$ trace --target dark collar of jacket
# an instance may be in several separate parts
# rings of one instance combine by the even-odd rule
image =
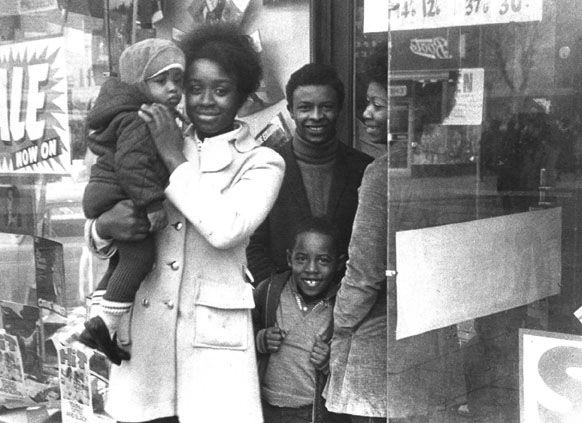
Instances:
[[[235,128],[229,132],[205,139],[200,150],[200,164],[202,172],[217,172],[228,166],[233,160],[233,153],[231,144],[237,152],[242,153],[248,152],[260,145],[250,134],[249,128],[247,124],[241,121],[235,121]],[[197,144],[200,142],[192,126],[189,126],[185,132],[185,138],[184,153],[187,159],[190,160],[197,156]]]

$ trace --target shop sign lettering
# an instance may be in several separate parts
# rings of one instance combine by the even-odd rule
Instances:
[[[20,141],[25,135],[25,131],[30,140],[37,140],[44,134],[45,120],[37,120],[38,109],[43,108],[45,101],[45,93],[39,90],[39,85],[46,82],[48,75],[48,64],[44,63],[25,67],[13,65],[10,74],[6,68],[0,69],[0,138],[5,142]],[[23,109],[26,120],[19,120]],[[26,92],[26,99],[22,98]],[[25,79],[25,69],[26,71],[26,82]]]
[[[70,137],[68,120],[66,65],[64,39],[59,37],[0,46],[0,172],[5,173],[17,172],[38,173],[67,173],[70,168]]]
[[[449,52],[448,40],[443,37],[436,37],[421,39],[415,38],[410,40],[410,48],[411,52],[417,55],[431,59],[451,59],[452,57]]]
[[[14,153],[13,158],[14,168],[19,169],[54,157],[58,157],[61,152],[59,138],[58,137],[43,141],[38,145],[32,145]]]
[[[479,25],[496,24],[515,22],[541,21],[543,12],[543,0],[364,0],[364,32],[385,32],[389,28],[393,31]]]

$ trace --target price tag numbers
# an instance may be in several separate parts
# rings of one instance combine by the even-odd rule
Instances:
[[[519,22],[542,20],[542,0],[463,0],[464,6],[464,14],[467,25],[480,24],[496,23]]]
[[[399,30],[419,29],[490,24],[514,22],[539,21],[542,17],[543,0],[402,0],[392,3],[390,14],[390,30]]]
[[[390,17],[391,29],[393,30],[437,27],[438,21],[442,20],[450,10],[446,6],[446,1],[440,0],[401,0],[398,6],[391,13]],[[441,7],[444,2],[445,8]],[[394,3],[396,6],[398,3]]]

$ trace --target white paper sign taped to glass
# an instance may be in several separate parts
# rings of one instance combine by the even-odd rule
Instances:
[[[447,101],[451,102],[447,108],[450,112],[443,122],[444,125],[480,125],[482,121],[484,97],[484,68],[477,68],[475,69],[459,69],[458,77],[455,90]]]
[[[582,337],[573,335],[532,330],[520,329],[520,423],[569,423],[582,421]]]
[[[0,140],[0,173],[68,173],[71,167],[70,148],[70,136],[68,118],[66,66],[64,37],[55,37],[0,46]]]
[[[387,32],[389,19],[391,31],[466,26],[509,23],[516,22],[541,21],[543,13],[543,0],[364,0],[364,32]]]
[[[397,279],[397,307],[398,317],[396,335],[399,339],[524,305],[560,292],[561,270],[561,207],[473,221],[396,233]]]

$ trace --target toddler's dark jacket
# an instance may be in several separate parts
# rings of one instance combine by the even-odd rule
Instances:
[[[161,209],[164,198],[164,190],[168,182],[169,174],[159,157],[148,127],[137,113],[141,105],[150,101],[136,86],[125,83],[116,78],[110,78],[103,84],[94,106],[90,111],[87,118],[87,125],[90,130],[88,137],[88,148],[99,157],[91,170],[90,183],[105,183],[119,186],[130,199],[140,208],[144,208],[149,212]]]

